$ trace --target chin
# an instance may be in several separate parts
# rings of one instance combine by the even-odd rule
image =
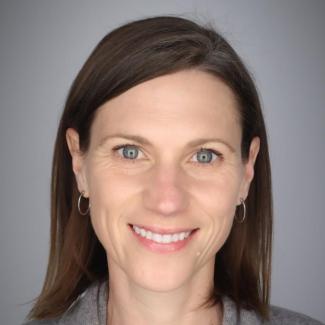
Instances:
[[[175,290],[183,286],[188,283],[195,273],[194,267],[193,263],[183,262],[180,266],[180,262],[176,260],[174,261],[166,261],[164,264],[162,261],[155,263],[152,259],[146,262],[138,263],[128,270],[132,270],[128,275],[129,279],[135,284],[147,290],[159,292],[166,292]]]

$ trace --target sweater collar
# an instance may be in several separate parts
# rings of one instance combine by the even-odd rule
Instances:
[[[92,284],[88,289],[77,298],[64,315],[65,324],[71,322],[71,324],[80,323],[99,325],[106,325],[107,294],[107,282],[105,282]],[[224,295],[222,299],[223,307],[223,320],[222,325],[233,325],[237,324],[246,325],[256,325],[261,324],[261,320],[254,311],[243,309],[240,312],[240,322],[238,321],[236,311],[236,304],[228,297]]]

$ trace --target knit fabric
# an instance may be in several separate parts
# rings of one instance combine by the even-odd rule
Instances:
[[[45,320],[35,320],[22,324],[25,325],[106,325],[107,291],[106,282],[99,284],[94,284],[87,289],[84,293],[80,295],[64,314],[59,319]],[[270,325],[285,325],[289,324],[300,325],[320,325],[324,324],[305,315],[282,308],[273,306],[270,307],[270,321],[263,323],[259,316],[253,311],[242,309],[240,313],[240,318],[237,320],[235,304],[232,300],[227,297],[223,297],[223,304],[224,312],[222,325],[257,325],[261,324]]]

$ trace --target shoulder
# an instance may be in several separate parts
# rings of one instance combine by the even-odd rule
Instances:
[[[102,283],[94,283],[74,301],[65,313],[59,317],[54,319],[42,320],[31,320],[27,322],[21,325],[64,325],[87,324],[106,324],[106,286]]]
[[[59,321],[59,320],[52,319],[50,320],[34,320],[28,321],[22,324],[23,325],[55,325],[60,324]]]
[[[324,325],[324,324],[306,315],[283,308],[276,306],[270,306],[270,319],[264,322],[256,312],[252,310],[242,309],[240,311],[240,320],[238,321],[236,310],[236,306],[234,302],[228,297],[224,296],[223,299],[224,314],[223,319],[223,325],[231,325],[235,324],[246,325],[259,325],[263,324],[268,325],[293,325],[291,324],[300,325]]]
[[[270,309],[270,320],[267,324],[275,325],[279,324],[280,325],[292,324],[303,325],[320,325],[324,324],[306,315],[290,310],[281,307],[275,306],[271,306]]]

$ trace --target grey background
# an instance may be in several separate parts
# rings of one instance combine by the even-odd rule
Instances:
[[[54,139],[59,117],[71,82],[92,49],[108,31],[129,20],[157,14],[179,14],[201,21],[212,20],[237,50],[253,72],[262,98],[269,135],[273,171],[275,224],[272,295],[272,303],[311,315],[325,323],[325,257],[324,251],[325,147],[325,63],[325,2],[315,0],[301,1],[295,0],[263,1],[259,0],[233,1],[184,0],[144,1],[80,1],[74,0],[42,1],[8,1],[0,3],[0,164],[0,206],[1,210],[0,239],[0,323],[8,325],[21,323],[31,304],[25,304],[39,293],[46,270],[49,236],[49,191],[51,160]]]

